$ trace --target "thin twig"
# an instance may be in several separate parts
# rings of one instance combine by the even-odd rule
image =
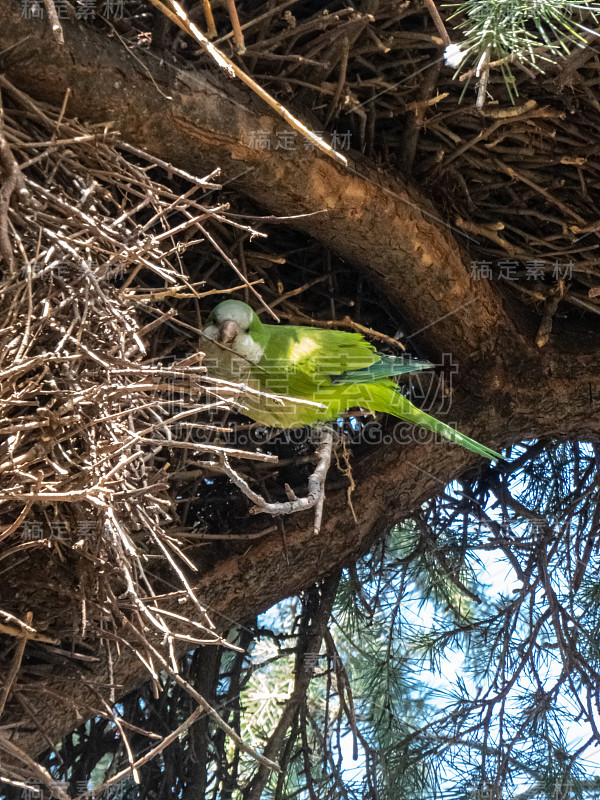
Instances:
[[[226,0],[226,5],[230,19],[234,36],[234,43],[240,56],[246,52],[244,37],[241,27],[235,3],[235,0]]]
[[[24,652],[28,639],[27,630],[22,630],[19,639],[17,643],[11,664],[0,691],[0,718],[3,714],[7,699],[10,693],[12,686],[20,668]],[[27,612],[25,618],[25,624],[30,628],[33,617],[33,612]]]
[[[424,0],[426,6],[428,10],[445,47],[451,44],[451,40],[435,4],[434,0]]]
[[[64,37],[63,32],[55,6],[54,0],[44,0],[44,4],[46,9],[51,26],[52,33],[59,45],[64,45]]]

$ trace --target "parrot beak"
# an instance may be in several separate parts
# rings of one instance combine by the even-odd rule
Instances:
[[[224,320],[219,326],[218,341],[222,344],[228,345],[232,343],[240,333],[240,327],[234,320]]]

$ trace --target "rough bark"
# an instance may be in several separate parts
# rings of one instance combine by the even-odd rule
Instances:
[[[221,166],[223,182],[243,173],[233,185],[278,215],[311,214],[293,224],[320,239],[376,280],[407,319],[413,331],[424,329],[419,341],[433,355],[450,350],[461,361],[479,350],[490,351],[506,325],[500,300],[485,281],[471,281],[460,246],[429,200],[385,171],[375,169],[364,159],[353,158],[349,170],[314,151],[256,150],[251,145],[252,131],[267,131],[275,141],[275,132],[287,128],[250,91],[217,71],[182,71],[140,50],[133,54],[121,44],[83,25],[65,24],[65,46],[58,46],[44,22],[21,19],[17,2],[4,3],[4,18],[0,34],[0,52],[19,41],[19,45],[5,55],[2,66],[10,80],[23,90],[60,105],[68,87],[72,92],[66,112],[94,122],[110,122],[123,138],[195,173]]]
[[[535,348],[524,321],[515,322],[492,285],[471,279],[461,247],[427,200],[395,178],[378,172],[358,159],[348,171],[320,155],[256,151],[249,146],[250,130],[280,131],[284,125],[267,114],[249,94],[214,73],[195,74],[159,64],[139,51],[134,59],[122,46],[82,26],[65,25],[65,47],[58,47],[43,24],[21,20],[18,3],[4,3],[0,51],[21,42],[2,57],[2,68],[13,83],[42,99],[60,103],[68,86],[73,91],[67,112],[92,121],[112,121],[122,137],[181,167],[197,172],[221,165],[225,181],[251,168],[235,185],[270,211],[294,215],[324,210],[319,214],[294,221],[294,225],[317,237],[378,283],[409,321],[424,352],[433,357],[449,351],[459,358],[461,381],[454,391],[451,418],[461,430],[494,447],[543,435],[582,437],[600,435],[600,359],[597,342],[590,338],[586,352],[562,352],[562,340],[553,339],[542,351]],[[226,559],[198,581],[196,592],[222,626],[253,616],[354,559],[380,534],[477,461],[472,455],[453,445],[415,444],[362,448],[353,461],[356,489],[352,498],[356,522],[347,504],[346,484],[329,486],[322,531],[314,538],[309,516],[294,518],[288,528],[286,558],[279,535],[264,538],[241,555]],[[62,704],[47,695],[27,695],[39,724],[55,742],[88,714],[89,690],[74,667],[47,681],[47,689],[72,699]],[[115,665],[114,679],[123,694],[147,678],[139,661],[125,651]],[[24,728],[14,733],[13,741],[33,755],[48,746],[38,731]],[[108,683],[107,665],[101,662],[85,679]]]

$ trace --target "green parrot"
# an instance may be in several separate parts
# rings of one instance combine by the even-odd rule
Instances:
[[[200,345],[209,374],[213,377],[244,385],[237,402],[244,414],[262,425],[286,429],[315,425],[339,418],[347,409],[358,407],[373,412],[385,412],[408,422],[415,423],[489,459],[503,459],[500,454],[464,435],[419,409],[403,396],[394,380],[394,376],[433,367],[429,362],[380,354],[361,334],[313,327],[263,324],[249,305],[238,300],[226,300],[217,305],[208,317]]]

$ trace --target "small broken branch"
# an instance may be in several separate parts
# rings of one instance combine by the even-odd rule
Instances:
[[[230,466],[227,456],[224,456],[220,466],[222,470],[230,479],[255,505],[250,510],[250,514],[267,513],[272,515],[291,514],[311,509],[316,506],[314,526],[313,531],[315,536],[319,532],[321,523],[325,493],[324,488],[327,474],[331,460],[333,441],[333,431],[329,427],[315,428],[320,440],[316,450],[318,464],[308,480],[308,495],[298,499],[287,485],[286,494],[290,498],[287,502],[271,503],[266,501],[249,487],[248,483]]]
[[[242,32],[238,15],[235,3],[235,0],[226,0],[226,5],[230,19],[234,36],[233,36],[235,45],[237,50],[240,55],[244,54],[246,49],[243,32]]]
[[[0,691],[0,717],[2,716],[8,697],[15,679],[19,671],[28,638],[27,630],[23,630],[20,634],[20,638],[15,650],[12,662]],[[28,627],[31,627],[33,616],[33,612],[27,612],[25,622]]]
[[[435,4],[434,0],[425,0],[425,4],[428,10],[438,32],[443,41],[444,47],[446,47],[451,44],[450,37],[443,22]]]
[[[210,4],[210,0],[202,0],[203,7],[207,28],[207,38],[211,40],[217,37],[217,32],[214,17],[212,12],[212,8]]]
[[[64,45],[64,36],[54,2],[54,0],[44,0],[44,4],[46,9],[51,26],[52,33],[57,42],[61,45]]]

